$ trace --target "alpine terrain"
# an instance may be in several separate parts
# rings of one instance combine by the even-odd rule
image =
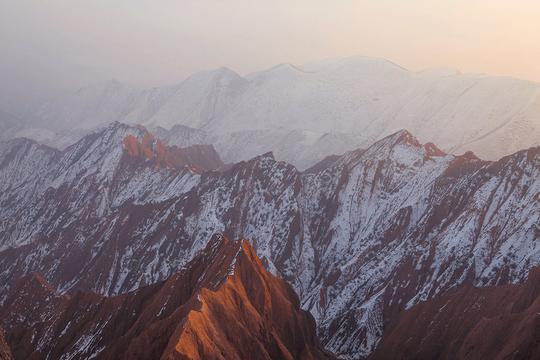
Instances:
[[[308,313],[300,309],[298,299],[289,285],[266,271],[247,240],[231,241],[217,234],[200,253],[184,267],[164,281],[119,296],[107,297],[87,292],[78,292],[68,295],[60,295],[37,273],[24,276],[7,299],[0,313],[9,335],[9,339],[15,358],[26,359],[187,359],[332,359],[331,355],[323,350],[317,339],[314,320]]]
[[[23,136],[36,138],[47,144],[67,145],[68,135],[80,136],[90,129],[116,121],[172,131],[170,145],[184,146],[186,141],[202,144],[212,143],[226,162],[246,160],[265,152],[274,151],[277,158],[305,169],[326,156],[368,146],[376,141],[405,127],[425,142],[432,141],[448,152],[459,153],[472,150],[482,158],[493,160],[537,144],[540,138],[540,84],[517,79],[476,74],[462,74],[455,70],[430,70],[419,72],[409,71],[387,60],[367,57],[350,57],[301,65],[281,64],[266,70],[242,76],[227,68],[196,73],[176,85],[147,89],[140,89],[115,80],[88,86],[45,103],[25,112],[25,117],[33,119],[27,127],[34,128]],[[198,134],[187,139],[177,136],[182,133]]]
[[[495,161],[483,161],[471,152],[452,156],[431,143],[423,144],[407,131],[402,129],[364,148],[329,157],[304,172],[268,153],[225,166],[212,147],[167,146],[143,128],[116,123],[93,132],[61,151],[22,138],[0,144],[0,256],[0,296],[5,310],[2,323],[15,356],[21,351],[44,351],[56,354],[67,351],[103,351],[111,356],[118,351],[163,351],[143,344],[158,333],[160,341],[176,342],[184,335],[181,351],[207,351],[203,337],[215,334],[208,323],[228,324],[230,318],[214,318],[219,314],[244,318],[246,307],[236,308],[237,301],[253,305],[259,314],[273,314],[266,306],[277,305],[276,317],[265,317],[255,341],[270,354],[269,346],[293,357],[323,354],[322,346],[340,358],[361,359],[375,351],[382,338],[390,332],[390,340],[383,340],[381,350],[389,349],[407,325],[409,311],[431,315],[443,301],[452,301],[452,294],[464,290],[473,303],[478,288],[511,289],[526,280],[530,271],[540,263],[540,146],[521,150]],[[225,279],[210,272],[200,281],[203,270],[191,270],[201,254],[215,248],[207,242],[216,232],[232,239],[249,239],[260,260],[249,260],[290,283],[299,297],[299,306],[313,315],[322,347],[318,346],[310,327],[310,317],[299,310],[288,287],[253,264]],[[18,320],[18,313],[33,314],[13,307],[25,303],[20,286],[36,286],[36,278],[48,292],[46,303],[59,318]],[[65,314],[80,314],[83,308],[95,309],[92,304],[102,304],[78,322],[80,337],[61,337],[62,329],[71,329]],[[181,282],[184,290],[174,294],[175,308],[164,307],[163,317],[139,323],[140,319],[154,319],[175,281],[188,275],[198,273]],[[50,344],[16,326],[37,321],[36,329],[58,341]],[[192,319],[190,336],[177,331],[177,319]],[[246,258],[256,258],[246,243],[227,242],[225,247],[242,248]],[[99,327],[108,340],[123,338],[114,345],[89,337]],[[226,351],[245,347],[221,338],[217,342]],[[127,319],[112,321],[110,308],[118,307]],[[237,285],[246,288],[249,301],[239,298]],[[231,303],[211,305],[216,296],[231,299]],[[272,287],[268,294],[248,286]],[[285,299],[267,304],[264,300],[276,296]],[[203,312],[188,313],[194,306],[203,306]],[[426,333],[440,324],[427,322]],[[195,301],[197,291],[203,298],[201,305]],[[230,261],[214,257],[216,265]],[[226,305],[231,311],[212,311]],[[93,344],[91,348],[81,348],[82,342]],[[528,303],[515,310],[527,311]]]

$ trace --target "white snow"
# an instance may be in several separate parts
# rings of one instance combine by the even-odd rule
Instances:
[[[277,151],[275,155],[303,168],[324,156],[367,145],[402,128],[406,128],[425,142],[431,141],[451,152],[473,151],[483,158],[494,159],[540,143],[540,84],[516,79],[437,70],[414,73],[383,59],[352,57],[298,66],[283,64],[243,77],[226,68],[196,73],[176,86],[148,89],[136,89],[115,81],[84,88],[43,106],[35,113],[41,124],[56,129],[71,129],[79,126],[96,127],[114,120],[169,128],[182,125],[205,131],[205,142],[213,142],[226,161],[245,159],[269,150]],[[323,140],[327,133],[336,141]],[[314,155],[318,150],[325,153]],[[233,142],[240,141],[240,147]]]

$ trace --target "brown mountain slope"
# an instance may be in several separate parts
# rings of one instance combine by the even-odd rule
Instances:
[[[12,360],[13,358],[11,352],[11,350],[5,339],[4,332],[4,330],[0,328],[0,360]]]
[[[391,331],[385,334],[371,359],[540,359],[540,268],[533,268],[526,283],[482,288],[464,286],[449,294],[426,301],[417,305],[403,313]]]
[[[231,241],[217,234],[210,241],[206,248],[179,272],[165,281],[116,297],[105,297],[90,293],[78,292],[71,295],[58,295],[39,275],[33,274],[25,277],[13,290],[0,311],[0,317],[6,330],[8,342],[16,359],[76,358],[123,359],[316,359],[332,357],[320,347],[316,336],[315,323],[310,314],[301,310],[297,296],[289,285],[266,271],[247,240]]]

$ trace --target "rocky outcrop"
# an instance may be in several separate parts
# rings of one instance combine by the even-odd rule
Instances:
[[[161,140],[156,138],[143,127],[137,127],[142,130],[143,134],[140,140],[134,135],[127,135],[122,142],[125,152],[130,156],[151,161],[157,167],[168,167],[181,169],[186,167],[200,173],[211,170],[216,170],[224,165],[219,156],[212,145],[193,145],[183,148],[175,146],[167,146],[162,143]]]

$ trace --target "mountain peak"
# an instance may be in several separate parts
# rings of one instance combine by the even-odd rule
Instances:
[[[7,307],[0,309],[0,315],[10,315],[5,329],[12,339],[17,337],[15,358],[27,358],[38,349],[52,358],[59,358],[68,351],[74,358],[90,358],[97,355],[104,358],[117,358],[121,357],[142,359],[211,358],[308,358],[329,359],[333,356],[325,351],[316,337],[315,323],[309,314],[300,308],[298,299],[289,285],[266,271],[247,240],[231,241],[222,234],[215,234],[202,251],[179,272],[164,281],[116,297],[106,297],[80,292],[71,297],[62,297],[61,301],[41,301],[48,305],[32,311],[32,326],[21,327],[18,317],[10,314],[35,307],[35,299],[24,293],[17,294]],[[80,346],[81,340],[90,339],[84,346]]]
[[[430,142],[423,144],[415,137],[412,133],[405,129],[402,129],[386,137],[378,142],[384,143],[388,143],[393,147],[399,145],[404,145],[408,147],[415,148],[423,151],[427,157],[431,157],[446,156],[447,154],[437,147],[434,143]]]
[[[203,84],[207,85],[213,83],[219,83],[223,85],[237,84],[241,84],[247,81],[243,77],[234,71],[227,67],[221,67],[211,70],[206,70],[198,72],[192,75],[186,79],[181,83],[177,86],[181,86],[192,83],[195,84]]]
[[[424,149],[426,150],[426,154],[429,156],[443,156],[447,155],[446,153],[439,148],[434,144],[431,142],[427,142],[429,143],[424,144]]]
[[[203,251],[207,256],[213,256],[217,253],[222,249],[231,246],[235,246],[234,242],[228,239],[224,234],[220,233],[214,233],[211,237]]]
[[[422,164],[427,160],[445,157],[447,154],[438,148],[435,144],[431,143],[422,144],[412,133],[405,129],[402,129],[377,141],[365,150],[359,149],[345,153],[342,157],[336,161],[343,163],[349,168],[353,167],[363,159],[371,160],[375,159],[382,160],[392,160],[404,166],[414,166]]]
[[[267,152],[247,160],[243,161],[233,164],[232,168],[240,168],[245,166],[246,164],[250,166],[256,166],[260,164],[265,164],[272,163],[276,161],[274,155],[272,151],[268,151],[270,152]]]
[[[417,138],[411,133],[407,130],[406,129],[402,129],[392,134],[387,137],[390,138],[395,139],[396,143],[403,143],[411,145],[416,147],[420,147],[422,145],[421,144]]]
[[[204,276],[200,281],[201,286],[206,287],[211,289],[215,289],[223,284],[229,276],[234,274],[241,259],[248,260],[251,265],[262,269],[263,267],[254,250],[248,240],[243,239],[237,240],[231,240],[221,233],[217,233],[212,236],[204,249],[197,257],[208,264]],[[200,260],[194,259],[195,263]]]
[[[241,77],[238,73],[229,68],[225,66],[222,66],[212,71],[212,73],[216,74],[217,75],[226,76],[237,77]]]
[[[292,289],[287,283],[267,272],[248,240],[229,241],[223,234],[217,234],[212,237],[209,246],[214,252],[212,264],[207,273],[222,259],[227,258],[227,277],[216,286],[202,288],[197,295],[201,309],[191,311],[187,316],[182,332],[176,339],[170,342],[164,354],[170,358],[216,358],[216,349],[221,349],[220,357],[231,358],[297,358],[301,357],[327,359],[333,356],[322,350],[315,337],[314,324],[307,313],[300,310],[299,302]],[[260,340],[256,334],[264,330],[269,319],[273,326],[271,343],[275,349],[267,350],[267,336]],[[283,334],[289,334],[293,328],[295,337],[283,337]],[[257,345],[257,349],[252,347],[254,341]]]
[[[281,63],[269,69],[269,71],[278,71],[297,72],[305,72],[304,70],[290,63]]]
[[[480,160],[479,158],[474,152],[470,151],[466,151],[464,154],[460,155],[460,157],[466,160]]]
[[[267,158],[272,160],[276,160],[275,159],[273,151],[268,151],[268,152],[261,154],[263,155],[258,156],[258,158],[262,159],[266,159]]]
[[[105,144],[117,146],[120,143],[109,143],[113,138],[122,137],[129,133],[134,134],[139,137],[143,135],[147,130],[141,125],[129,125],[118,121],[114,121],[105,126],[99,127],[94,131],[84,136],[76,143],[69,147],[75,147],[78,143],[90,140],[92,141],[99,140]]]
[[[292,78],[296,75],[306,74],[312,72],[303,69],[290,63],[281,63],[264,70],[252,73],[246,76],[246,78],[252,80],[257,79],[257,81],[263,81],[267,79],[271,80],[287,78]]]

